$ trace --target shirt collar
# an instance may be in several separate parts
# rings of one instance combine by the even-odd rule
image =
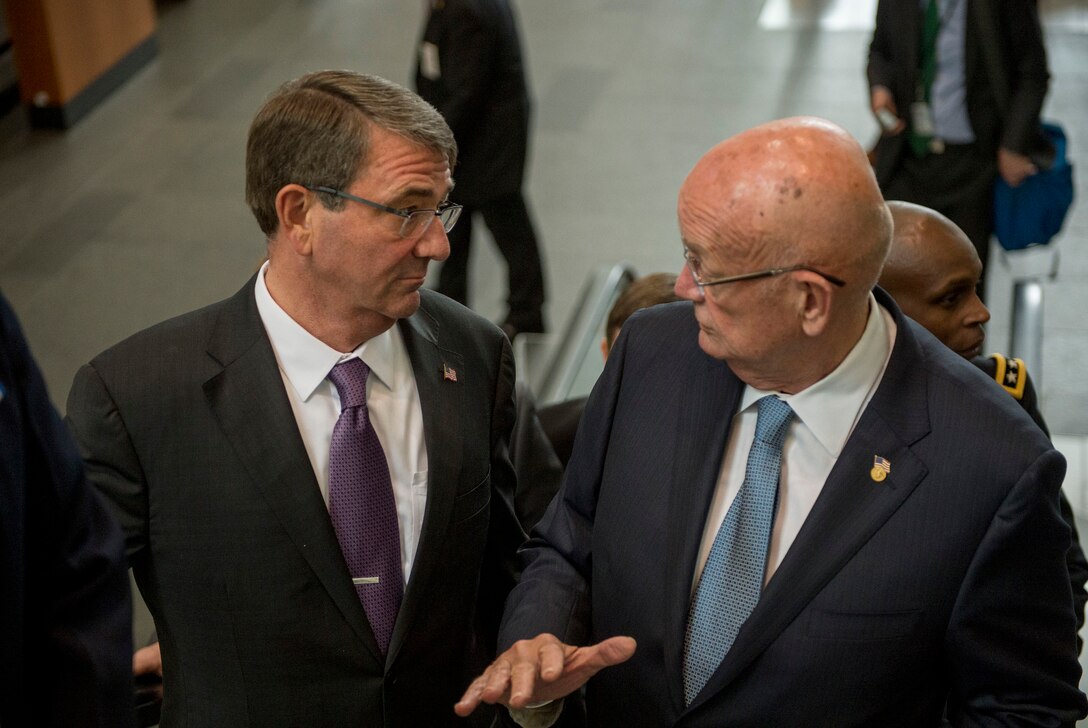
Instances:
[[[307,401],[335,365],[356,356],[364,361],[381,382],[392,390],[394,383],[395,336],[399,336],[399,329],[395,326],[365,342],[351,352],[343,353],[330,347],[315,337],[288,315],[272,297],[266,286],[264,278],[268,265],[266,260],[258,273],[255,286],[255,298],[260,317],[271,343],[281,369],[301,401]]]
[[[891,353],[894,322],[870,292],[869,297],[869,314],[863,334],[845,359],[828,375],[800,392],[791,395],[768,391],[762,391],[747,385],[742,396],[740,411],[744,411],[764,396],[773,394],[789,404],[798,418],[834,458],[839,455],[882,375]]]

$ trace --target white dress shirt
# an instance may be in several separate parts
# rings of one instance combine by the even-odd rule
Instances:
[[[892,317],[870,294],[869,317],[861,338],[840,365],[824,378],[795,395],[762,391],[746,385],[727,442],[721,470],[705,525],[692,587],[693,593],[718,531],[743,482],[748,455],[755,436],[758,400],[767,395],[775,395],[790,405],[796,415],[789,425],[783,448],[778,503],[767,561],[765,583],[777,569],[808,515],[845,444],[877,388],[889,358],[896,331]]]
[[[364,343],[352,352],[338,352],[314,337],[286,313],[269,294],[264,280],[267,261],[257,276],[255,291],[258,312],[271,342],[290,403],[322,496],[328,507],[329,455],[333,428],[340,414],[340,396],[327,375],[335,365],[353,357],[361,358],[371,370],[366,387],[370,420],[385,453],[394,493],[399,525],[403,574],[407,583],[420,535],[427,497],[428,462],[423,430],[422,410],[411,364],[399,329],[395,326]]]

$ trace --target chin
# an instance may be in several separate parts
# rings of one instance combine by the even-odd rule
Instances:
[[[391,318],[398,319],[410,317],[418,310],[421,304],[421,296],[417,290],[405,296],[392,307],[387,315]]]
[[[719,348],[718,343],[715,339],[709,336],[705,330],[700,330],[698,342],[701,349],[709,356],[716,359],[725,361],[726,357],[726,353]]]

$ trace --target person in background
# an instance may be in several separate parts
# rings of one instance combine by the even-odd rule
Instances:
[[[137,582],[155,621],[162,659],[164,725],[356,728],[463,725],[449,707],[493,652],[502,604],[516,577],[516,548],[525,538],[512,510],[514,479],[506,449],[514,414],[511,345],[498,327],[423,286],[430,261],[445,259],[459,208],[448,201],[457,146],[444,119],[416,94],[381,78],[345,71],[321,71],[285,83],[268,98],[250,126],[246,159],[246,199],[266,239],[267,262],[234,296],[153,327],[110,348],[79,370],[68,398],[68,417],[94,484],[108,497],[121,521]]]
[[[522,190],[527,156],[530,105],[520,40],[513,10],[508,0],[430,0],[417,60],[416,89],[421,96],[438,109],[452,129],[459,148],[456,199],[465,207],[460,224],[450,234],[450,255],[440,269],[436,290],[464,304],[469,298],[468,270],[474,217],[478,214],[486,225],[508,268],[508,311],[501,326],[511,339],[521,332],[544,332],[545,279],[538,242]]]
[[[131,600],[121,532],[107,507],[89,485],[76,447],[49,399],[44,382],[11,307],[0,294],[0,623],[0,724],[6,728],[129,728],[134,720],[131,656]]]
[[[1013,187],[1037,170],[1031,155],[1039,146],[1039,116],[1050,81],[1037,3],[1032,0],[879,0],[875,28],[869,50],[867,70],[871,108],[884,132],[874,152],[876,174],[886,199],[908,200],[937,210],[955,222],[973,242],[985,270],[979,286],[984,284],[992,227],[992,188],[998,173]]]
[[[1071,537],[1057,506],[1066,461],[1013,399],[902,313],[876,283],[892,237],[891,219],[864,151],[844,130],[824,120],[801,116],[763,124],[723,141],[700,159],[681,187],[677,209],[684,260],[675,289],[685,301],[645,310],[628,320],[590,397],[562,488],[522,553],[524,570],[506,605],[497,658],[454,707],[463,716],[485,703],[505,703],[521,725],[546,725],[562,708],[561,698],[585,683],[589,724],[597,726],[782,727],[804,725],[906,728],[951,725],[1070,725],[1088,713],[1088,701],[1078,689],[1076,630],[1066,562]]]
[[[983,325],[990,319],[989,311],[977,294],[977,286],[982,274],[982,264],[970,240],[952,221],[934,210],[903,201],[888,201],[894,229],[891,247],[878,283],[893,298],[905,314],[923,326],[949,348],[970,361],[1009,393],[1049,437],[1049,430],[1039,408],[1035,389],[1022,360],[997,354],[982,356],[980,352],[984,339]],[[1084,585],[1088,579],[1088,564],[1080,544],[1072,509],[1063,491],[1059,496],[1062,516],[1072,535],[1072,543],[1066,557],[1076,615],[1078,632],[1083,625],[1085,604],[1088,600]]]

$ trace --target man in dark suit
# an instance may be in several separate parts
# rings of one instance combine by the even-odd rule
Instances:
[[[502,328],[512,337],[518,333],[544,331],[542,308],[545,298],[543,269],[535,231],[522,192],[527,150],[530,105],[517,26],[509,0],[431,0],[419,51],[416,78],[417,92],[440,111],[453,130],[459,149],[456,198],[465,206],[460,225],[450,233],[450,255],[439,271],[438,291],[464,304],[468,299],[468,269],[473,215],[478,211],[494,239],[508,267],[508,312]]]
[[[999,354],[981,355],[981,346],[984,339],[983,325],[990,319],[990,312],[977,294],[977,285],[982,275],[982,265],[969,239],[952,221],[934,210],[903,201],[888,201],[894,229],[891,247],[878,283],[894,299],[904,314],[923,326],[949,348],[970,361],[1011,395],[1048,437],[1049,430],[1039,409],[1037,394],[1024,361]],[[1062,517],[1072,534],[1072,543],[1066,557],[1078,631],[1084,623],[1084,610],[1088,597],[1084,587],[1088,579],[1088,562],[1081,547],[1071,506],[1064,494],[1059,493]]]
[[[508,601],[499,645],[507,649],[470,687],[456,709],[464,715],[482,701],[507,703],[523,725],[543,725],[562,695],[588,679],[586,701],[591,724],[603,726],[784,727],[793,725],[937,727],[946,709],[952,725],[1072,725],[1088,708],[1079,690],[1073,606],[1064,558],[1071,542],[1056,505],[1065,462],[1021,409],[979,372],[906,317],[875,284],[892,234],[890,218],[863,149],[841,129],[821,120],[802,118],[767,123],[722,142],[699,161],[681,188],[678,209],[685,259],[676,290],[687,301],[642,311],[628,321],[590,398],[562,489],[526,548],[523,577]]]
[[[974,243],[983,265],[987,265],[992,223],[992,189],[998,172],[1013,187],[1037,169],[1031,158],[1039,142],[1039,115],[1048,87],[1047,59],[1035,0],[879,0],[867,71],[872,107],[885,132],[875,149],[877,177],[886,198],[914,202],[937,210],[954,221]]]
[[[0,513],[0,724],[7,728],[46,726],[53,728],[122,728],[133,725],[134,713],[131,671],[131,602],[120,528],[88,483],[76,448],[48,397],[46,387],[8,302],[0,296]]]
[[[148,329],[104,352],[77,373],[67,410],[94,483],[110,498],[121,520],[138,584],[155,619],[163,660],[163,726],[438,726],[456,722],[450,705],[493,650],[501,604],[515,578],[514,553],[523,536],[512,511],[513,475],[505,450],[513,416],[513,367],[509,343],[498,328],[448,299],[422,289],[428,264],[449,254],[446,231],[456,220],[457,206],[446,202],[457,152],[451,132],[435,110],[406,89],[372,76],[326,70],[284,84],[257,113],[248,138],[246,198],[267,238],[268,261],[237,295]]]

